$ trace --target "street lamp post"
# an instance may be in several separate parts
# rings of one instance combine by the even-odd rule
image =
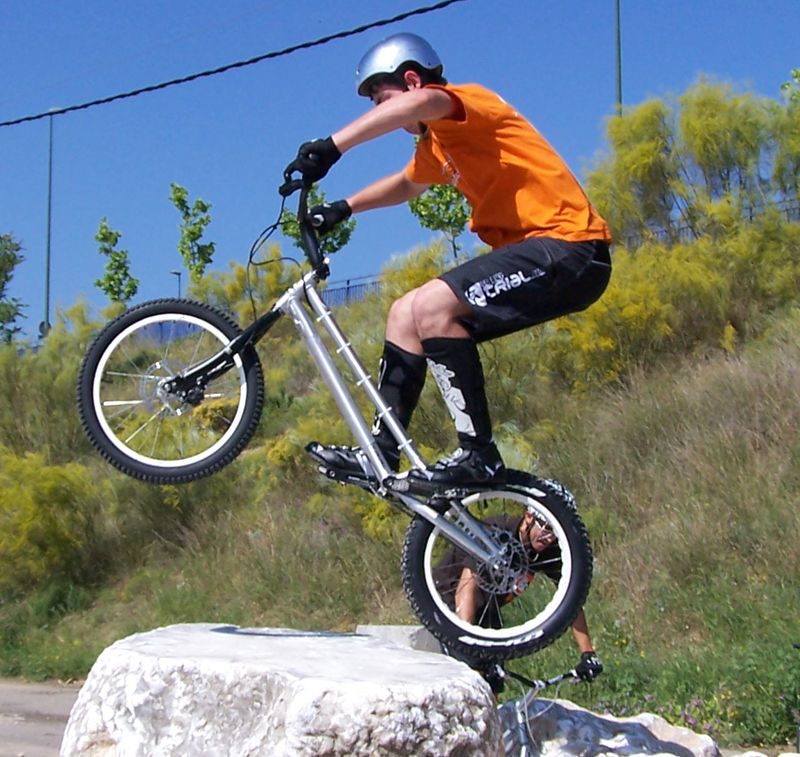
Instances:
[[[615,0],[615,37],[616,59],[616,108],[618,117],[622,115],[622,75],[621,52],[621,23],[620,0]]]
[[[48,162],[48,177],[46,235],[45,266],[45,290],[44,317],[39,329],[41,338],[46,337],[50,329],[49,310],[50,312],[50,286],[51,264],[51,226],[52,204],[52,176],[53,154],[53,114],[51,110],[49,117],[49,139]]]
[[[182,271],[178,270],[174,270],[169,273],[177,277],[178,295],[179,300],[181,297],[181,279]]]

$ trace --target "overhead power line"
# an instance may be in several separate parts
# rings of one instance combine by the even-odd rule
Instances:
[[[248,66],[267,60],[285,56],[301,50],[323,45],[332,41],[360,34],[371,29],[393,24],[411,17],[436,11],[466,0],[443,0],[435,4],[414,9],[389,18],[382,19],[348,30],[339,32],[311,41],[295,45],[276,51],[269,52],[250,59],[240,61],[157,84],[63,108],[54,109],[41,113],[1,122],[0,127],[7,127],[86,109],[161,90]]]

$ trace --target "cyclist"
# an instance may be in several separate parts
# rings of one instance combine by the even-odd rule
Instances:
[[[402,296],[390,307],[379,376],[379,391],[405,427],[410,421],[429,367],[455,424],[460,448],[427,471],[412,470],[407,477],[412,490],[426,494],[457,486],[487,486],[505,483],[505,466],[495,446],[477,344],[587,307],[603,293],[610,277],[609,230],[562,159],[532,125],[495,93],[477,84],[451,85],[443,76],[443,63],[429,43],[417,35],[401,32],[371,47],[359,62],[356,73],[358,94],[371,99],[375,107],[327,138],[304,143],[287,170],[299,171],[307,182],[319,181],[347,150],[399,128],[419,137],[412,160],[402,169],[374,182],[347,198],[310,209],[323,234],[355,213],[405,202],[423,193],[431,184],[452,183],[464,194],[471,207],[470,227],[493,251],[468,261]],[[309,452],[330,467],[363,476],[364,456],[358,448],[312,444]],[[388,429],[377,419],[372,431],[391,468],[399,468],[399,453]]]
[[[433,577],[441,596],[461,619],[487,627],[502,627],[500,611],[503,606],[514,601],[518,593],[524,592],[526,586],[521,586],[519,592],[508,592],[501,594],[491,594],[480,587],[479,567],[462,551],[452,546],[434,568]],[[535,581],[540,573],[553,581],[559,581],[561,574],[561,554],[552,531],[538,521],[527,511],[521,520],[508,516],[489,517],[484,522],[517,535],[526,552],[529,562],[528,582]],[[584,610],[581,609],[572,623],[572,634],[581,656],[574,670],[580,679],[590,682],[603,672],[603,666],[594,648]],[[488,666],[447,650],[449,654],[463,660],[482,673],[497,694],[502,690],[503,678],[494,665]]]

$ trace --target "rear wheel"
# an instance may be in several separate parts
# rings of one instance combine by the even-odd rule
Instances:
[[[561,485],[517,471],[509,471],[509,482],[500,489],[476,493],[462,501],[472,516],[481,521],[503,547],[494,565],[478,562],[450,543],[427,521],[417,516],[410,525],[406,536],[402,566],[404,585],[411,604],[423,624],[455,655],[476,662],[497,662],[530,654],[552,643],[568,628],[585,602],[592,576],[592,553],[586,530],[575,509],[572,497]],[[448,518],[457,519],[451,510]]]
[[[170,391],[169,381],[216,354],[241,332],[238,326],[221,311],[193,301],[164,299],[137,306],[110,323],[97,337],[84,358],[78,380],[78,402],[83,426],[93,445],[112,465],[133,477],[156,483],[180,483],[210,475],[232,461],[249,441],[259,422],[264,394],[262,370],[255,350],[250,346],[234,357],[231,369],[209,382],[191,402]]]

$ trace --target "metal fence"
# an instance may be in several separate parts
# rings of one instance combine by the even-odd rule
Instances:
[[[653,241],[668,244],[688,244],[707,233],[686,224],[677,224],[670,229],[654,228],[644,232],[624,234],[621,239],[616,239],[615,241],[630,250],[636,249],[646,241]],[[800,201],[794,198],[770,202],[766,202],[741,208],[741,217],[744,221],[753,222],[767,210],[772,209],[778,210],[789,222],[800,222]]]
[[[322,298],[327,305],[332,308],[358,301],[370,294],[379,292],[382,286],[380,276],[374,275],[348,279],[342,282],[334,282],[322,292]]]

